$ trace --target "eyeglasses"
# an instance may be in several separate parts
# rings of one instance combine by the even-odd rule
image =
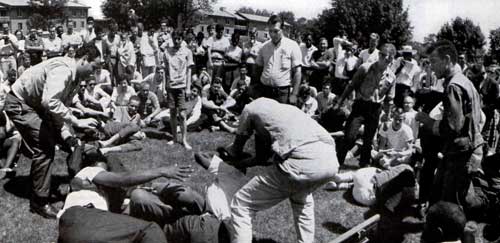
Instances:
[[[87,85],[91,86],[95,86],[97,84],[95,83],[91,83]]]

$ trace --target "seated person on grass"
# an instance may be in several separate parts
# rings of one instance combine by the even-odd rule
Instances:
[[[404,113],[402,108],[395,108],[394,111],[392,121],[383,123],[381,125],[378,132],[378,137],[379,141],[377,150],[372,150],[372,156],[374,160],[379,161],[380,166],[387,169],[400,164],[408,164],[411,162],[412,154],[413,134],[411,129],[408,125],[404,124]]]
[[[89,81],[80,81],[80,87],[77,94],[74,97],[72,101],[72,106],[71,108],[73,113],[78,117],[90,117],[97,118],[105,120],[109,118],[110,114],[110,111],[104,112],[101,104],[93,102],[94,99],[90,99],[89,95],[86,89]]]
[[[111,152],[123,152],[136,151],[141,149],[139,141],[144,139],[147,136],[141,131],[141,127],[145,125],[142,122],[141,117],[137,112],[140,102],[138,96],[132,96],[126,109],[127,114],[123,118],[121,121],[108,121],[99,128],[97,132],[97,136],[99,140],[96,144],[102,154],[107,154]]]
[[[231,91],[230,96],[235,100],[236,104],[229,109],[237,114],[241,114],[241,113],[245,106],[251,102],[252,100],[250,96],[249,89],[249,85],[244,81],[239,80],[237,84],[235,89]]]
[[[58,242],[62,243],[69,242],[138,242],[149,243],[166,242],[165,235],[157,225],[128,216],[122,214],[122,206],[125,196],[123,188],[136,186],[158,178],[164,178],[182,180],[188,178],[193,171],[189,166],[176,166],[162,167],[144,171],[127,171],[119,161],[111,161],[97,155],[96,163],[79,171],[71,182],[71,191],[66,198],[64,208],[58,213],[59,223],[59,233]],[[167,183],[162,190],[167,191],[175,191],[173,184]],[[168,211],[175,215],[175,211],[170,207]]]
[[[111,99],[111,96],[104,91],[99,87],[97,87],[97,84],[94,76],[90,76],[90,78],[87,83],[87,86],[85,92],[84,98],[95,107],[100,107],[100,109],[104,111],[109,108]]]
[[[305,86],[301,86],[299,90],[299,106],[302,111],[311,117],[315,117],[316,112],[318,108],[318,104],[315,98],[312,97],[311,92],[312,94],[311,87]]]
[[[371,206],[376,204],[383,205],[393,213],[395,209],[401,202],[407,202],[412,203],[416,198],[415,192],[416,180],[413,170],[409,165],[403,164],[389,168],[388,170],[381,170],[374,167],[362,168],[353,172],[351,171],[335,175],[333,181],[327,184],[326,189],[333,190],[353,188],[352,195],[355,201],[365,206]]]
[[[113,117],[114,120],[120,121],[125,118],[127,114],[126,109],[129,102],[130,97],[137,95],[135,91],[129,84],[129,82],[125,76],[122,77],[117,77],[117,87],[114,87],[111,97],[111,107],[114,112]]]
[[[165,79],[165,67],[160,65],[159,65],[155,67],[155,72],[148,75],[143,79],[142,83],[148,83],[150,86],[150,91],[154,93],[157,97],[158,98],[161,105],[164,106],[164,103],[166,103],[165,94],[166,94]]]
[[[240,75],[236,78],[234,80],[231,85],[230,90],[230,95],[237,90],[241,83],[245,83],[247,87],[248,85],[249,87],[251,79],[248,75],[247,77],[247,70],[246,65],[241,65],[239,69],[239,73]]]
[[[17,72],[17,77],[21,76],[24,71],[31,67],[31,58],[29,54],[27,53],[25,53],[21,56],[22,64],[18,69]]]
[[[138,110],[138,112],[143,119],[143,123],[147,126],[159,121],[162,117],[159,117],[161,110],[158,98],[154,93],[150,91],[150,83],[141,83],[139,91],[138,96],[140,100],[140,104]]]
[[[208,118],[208,122],[211,127],[216,127],[228,132],[233,133],[235,132],[235,128],[230,127],[227,123],[230,118],[234,118],[234,115],[227,109],[235,105],[235,100],[230,96],[226,94],[222,87],[222,79],[218,77],[214,79],[212,85],[207,85],[203,88],[202,93],[202,113],[206,114]]]
[[[331,86],[330,82],[324,82],[322,86],[322,91],[317,94],[316,98],[318,105],[318,113],[320,117],[321,118],[328,110],[332,108],[334,101],[335,97],[336,97],[334,93],[331,92]]]
[[[4,159],[2,164],[0,161],[0,180],[7,176],[11,176],[15,174],[14,168],[16,167],[16,162],[19,157],[18,152],[22,142],[21,136],[4,112],[0,111],[0,160],[1,162],[3,157]]]

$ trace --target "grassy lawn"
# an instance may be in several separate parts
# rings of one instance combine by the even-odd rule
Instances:
[[[50,242],[56,242],[58,234],[56,220],[48,220],[29,212],[29,175],[30,161],[23,157],[19,163],[17,178],[0,181],[0,243],[6,243],[35,242],[39,243]],[[326,191],[321,188],[315,194],[316,228],[316,242],[327,242],[376,213],[368,208],[355,205],[349,191]],[[181,164],[190,164],[195,168],[195,172],[191,179],[185,182],[199,192],[203,192],[204,188],[213,178],[193,161],[193,152],[186,152],[180,145],[168,146],[165,139],[146,139],[142,151],[136,152],[115,154],[110,156],[118,156],[129,170],[143,170],[176,163]],[[260,242],[296,242],[296,235],[293,226],[292,214],[289,202],[285,201],[266,211],[258,213],[253,225],[255,238]],[[416,222],[414,218],[397,215],[387,215],[383,214],[379,228],[378,242],[419,242],[421,225]],[[199,133],[193,133],[188,136],[194,151],[214,151],[219,146],[231,143],[232,136],[221,132],[213,132],[203,131]],[[55,164],[53,185],[64,181],[66,176],[65,153],[57,153]],[[258,167],[248,170],[249,175],[257,174],[265,168]],[[62,202],[58,201],[56,205],[62,207]],[[253,146],[250,142],[249,148]]]

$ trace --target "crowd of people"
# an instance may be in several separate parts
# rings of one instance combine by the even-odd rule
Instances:
[[[3,36],[0,42],[0,140],[2,160],[0,178],[15,176],[16,164],[21,152],[31,159],[31,187],[30,210],[46,218],[59,218],[59,242],[111,242],[116,240],[137,242],[252,242],[252,220],[256,212],[265,210],[286,199],[290,199],[298,242],[313,242],[315,228],[313,191],[325,185],[328,190],[351,189],[355,202],[367,206],[378,206],[393,213],[403,207],[416,207],[426,222],[422,239],[426,242],[454,242],[464,238],[466,221],[487,222],[482,236],[489,240],[499,239],[500,206],[499,125],[500,67],[494,64],[484,68],[482,62],[471,63],[448,41],[437,42],[425,53],[418,53],[409,45],[401,46],[399,51],[392,43],[381,43],[378,33],[371,33],[367,49],[360,49],[355,40],[343,36],[315,39],[310,33],[290,40],[284,32],[284,21],[277,15],[270,16],[267,25],[270,39],[258,41],[255,29],[249,30],[247,39],[235,33],[227,37],[221,24],[207,26],[208,35],[191,30],[174,30],[166,20],[157,28],[145,29],[131,9],[128,29],[120,30],[116,22],[111,20],[106,31],[89,16],[86,28],[77,33],[70,21],[63,32],[62,26],[49,26],[48,31],[32,30],[26,40],[20,30],[11,35],[8,24],[3,24]],[[234,135],[233,144],[221,146],[216,153],[196,152],[194,161],[216,177],[203,195],[179,183],[149,183],[159,177],[184,180],[194,171],[186,164],[141,171],[130,171],[110,153],[138,151],[142,148],[146,128],[171,133],[166,147],[179,143],[186,150],[192,149],[186,134],[204,129],[225,131]],[[51,192],[51,174],[56,148],[68,154],[68,174],[72,178],[63,208],[59,210],[49,203]],[[265,166],[264,172],[251,178],[245,174],[248,167]],[[255,155],[244,152],[245,143],[253,136],[255,140]],[[342,165],[359,161],[359,170],[338,172]]]

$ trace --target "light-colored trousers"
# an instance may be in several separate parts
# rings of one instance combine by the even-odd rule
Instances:
[[[235,194],[231,204],[232,226],[232,243],[252,243],[252,218],[254,218],[256,212],[267,209],[277,204],[286,199],[289,199],[292,207],[295,225],[295,229],[298,235],[298,242],[311,243],[314,241],[315,222],[314,211],[314,202],[312,194],[316,189],[330,180],[338,171],[338,163],[334,145],[326,144],[322,142],[316,142],[301,146],[293,151],[287,160],[277,165],[269,166],[267,171],[260,175],[254,177]]]

